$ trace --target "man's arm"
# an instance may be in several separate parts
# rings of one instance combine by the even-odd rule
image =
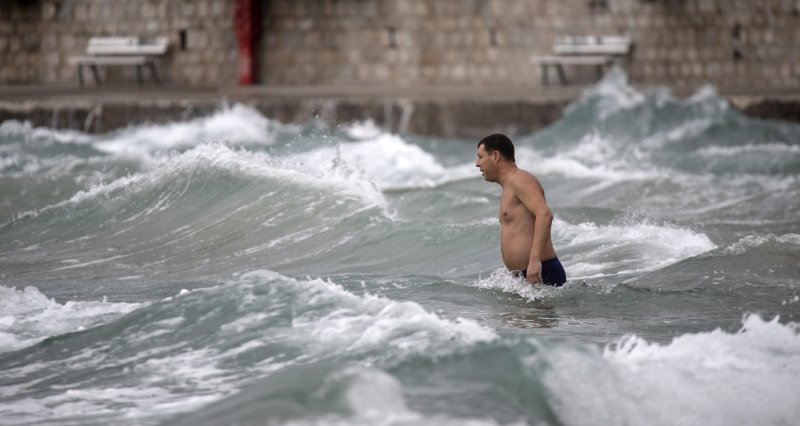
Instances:
[[[537,179],[533,176],[527,173],[518,173],[512,181],[516,195],[522,203],[535,218],[535,224],[534,235],[527,272],[527,278],[529,282],[536,283],[542,282],[541,271],[541,257],[546,245],[550,238],[553,216],[545,200],[543,189]]]

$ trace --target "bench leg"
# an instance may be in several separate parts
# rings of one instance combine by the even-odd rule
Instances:
[[[547,64],[541,64],[541,75],[542,85],[544,86],[549,85],[548,66]]]
[[[78,67],[78,73],[79,83],[80,87],[83,87],[85,84],[83,72],[84,66],[83,64],[79,64]]]
[[[93,64],[90,66],[92,71],[93,77],[95,81],[95,84],[99,86],[101,83],[101,78],[100,78],[98,69],[96,65]]]
[[[149,63],[148,66],[150,70],[151,76],[154,82],[158,84],[160,84],[160,80],[159,80],[156,68],[154,63]]]
[[[597,75],[597,79],[600,80],[604,74],[605,66],[601,64],[600,64],[596,66]]]
[[[138,85],[142,85],[143,84],[143,80],[142,75],[141,65],[136,65],[136,71],[137,83]]]
[[[556,64],[556,68],[558,73],[559,79],[562,85],[566,85],[567,81],[563,68],[561,64]]]

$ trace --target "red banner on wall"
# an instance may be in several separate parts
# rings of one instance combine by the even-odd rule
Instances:
[[[256,61],[255,55],[257,51],[256,46],[260,31],[261,16],[260,15],[260,0],[235,0],[234,25],[239,43],[239,81],[240,85],[251,85],[255,83],[256,69]]]

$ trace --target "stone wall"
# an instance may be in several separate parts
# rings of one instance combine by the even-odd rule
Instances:
[[[17,84],[40,81],[41,59],[40,51],[41,45],[39,10],[38,5],[19,5],[15,7],[0,3],[0,83]]]
[[[725,88],[797,87],[800,82],[800,65],[796,46],[800,41],[800,0],[415,0],[393,1],[333,0],[276,0],[268,2],[265,17],[261,78],[265,84],[329,84],[359,82],[366,84],[398,83],[445,84],[538,84],[541,71],[530,63],[531,55],[549,55],[555,35],[630,34],[635,42],[633,53],[622,62],[634,83],[692,86],[710,82]],[[593,77],[594,70],[573,67],[567,70],[569,79],[587,80]]]
[[[161,61],[159,68],[163,78],[174,84],[199,86],[208,85],[230,85],[236,82],[237,44],[233,29],[233,6],[231,1],[219,0],[41,0],[28,2],[26,7],[9,7],[9,11],[0,14],[0,83],[36,83],[77,84],[77,68],[69,63],[69,56],[84,54],[90,36],[137,36],[141,38],[168,37],[170,44],[168,53]],[[124,83],[135,81],[134,69],[115,68],[101,70],[110,82]],[[35,45],[21,51],[19,39],[27,36],[36,39]],[[32,22],[28,24],[17,23],[17,16],[23,11]],[[22,64],[21,55],[33,58]],[[13,32],[3,31],[9,25]]]
[[[622,63],[634,83],[693,87],[709,82],[724,90],[780,90],[800,87],[800,0],[326,0],[264,0],[262,33],[258,55],[260,83],[270,85],[390,84],[395,85],[540,85],[540,70],[529,62],[532,55],[548,55],[556,35],[631,34],[635,44],[632,53]],[[168,36],[171,49],[159,68],[172,84],[229,86],[237,83],[237,42],[233,28],[233,0],[28,0],[28,6],[5,6],[0,13],[0,84],[33,83],[77,84],[76,69],[68,63],[69,56],[82,53],[90,35]],[[594,70],[570,66],[567,77],[575,83],[593,80]],[[110,74],[112,80],[133,82],[131,69]],[[17,4],[7,0],[2,5]]]

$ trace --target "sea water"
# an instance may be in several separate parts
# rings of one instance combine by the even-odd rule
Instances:
[[[570,280],[564,288],[534,287],[515,279],[502,266],[499,250],[499,186],[484,181],[474,165],[477,140],[446,140],[386,132],[368,121],[334,128],[314,123],[304,126],[281,124],[242,104],[223,108],[208,117],[162,125],[138,125],[100,136],[36,127],[9,120],[0,127],[0,424],[95,425],[377,425],[797,424],[800,410],[800,125],[748,118],[734,111],[711,87],[679,100],[663,89],[641,92],[630,87],[621,73],[613,73],[564,110],[563,119],[540,132],[515,138],[519,166],[539,177],[555,217],[551,236]]]

